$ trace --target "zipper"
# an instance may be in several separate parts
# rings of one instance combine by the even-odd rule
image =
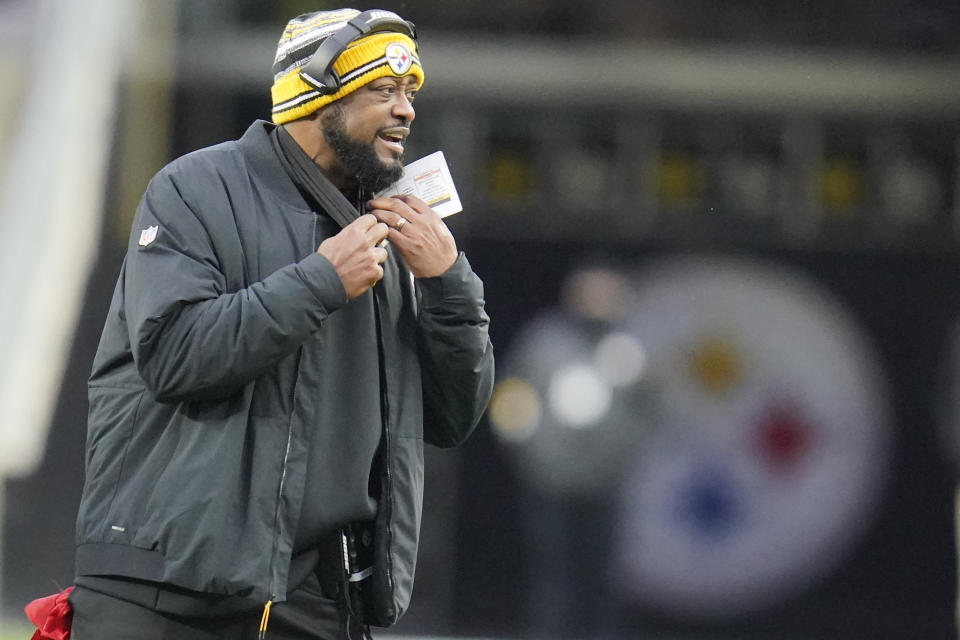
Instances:
[[[384,471],[384,480],[382,488],[382,508],[387,519],[392,518],[392,472],[390,419],[388,389],[386,374],[386,362],[380,304],[376,288],[372,290],[373,296],[379,367],[383,437]],[[384,527],[384,534],[387,538],[385,564],[384,568],[387,588],[392,595],[394,589],[391,554],[392,544],[392,532],[390,527]],[[358,200],[357,207],[359,216],[364,214],[365,194],[361,184],[358,191]],[[402,287],[402,283],[398,283],[398,287]]]
[[[276,507],[274,517],[272,552],[269,566],[270,576],[270,597],[265,604],[259,628],[258,639],[262,640],[265,638],[270,612],[273,602],[277,598],[275,576],[274,570],[279,546],[279,523],[283,492],[285,485],[290,450],[292,442],[292,427],[296,404],[297,391],[300,383],[300,368],[303,358],[303,350],[302,347],[299,351],[297,366],[297,376],[291,399],[291,410],[288,419],[288,426],[286,446],[282,466],[282,470],[277,495]],[[311,251],[316,251],[316,240],[319,215],[313,211],[313,219],[311,245]]]
[[[258,635],[259,640],[264,640],[271,607],[274,601],[278,596],[274,570],[277,558],[279,546],[279,526],[282,498],[286,480],[288,463],[292,440],[292,432],[295,409],[295,400],[300,382],[300,368],[303,358],[303,352],[302,347],[298,354],[297,371],[297,376],[292,395],[293,399],[290,413],[288,417],[288,426],[286,444],[283,460],[281,475],[278,487],[273,529],[273,540],[269,567],[270,577],[269,598],[265,604]]]
[[[266,602],[262,615],[258,632],[258,640],[265,640],[270,611],[273,601],[271,599]]]
[[[386,518],[392,517],[392,483],[391,436],[389,422],[389,404],[386,374],[386,361],[383,342],[383,334],[379,301],[374,290],[375,323],[377,338],[381,396],[381,404],[383,435],[384,474],[385,478],[382,489],[382,503],[381,508],[385,509],[384,513]],[[389,592],[394,593],[391,554],[389,550],[392,548],[392,533],[390,527],[384,527],[383,532],[387,539],[387,546],[388,551],[385,560],[385,573],[386,581]]]

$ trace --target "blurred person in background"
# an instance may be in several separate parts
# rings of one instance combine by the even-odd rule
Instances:
[[[374,197],[401,176],[403,145],[415,116],[412,102],[424,79],[413,26],[391,12],[342,10],[307,13],[290,21],[279,42],[274,65],[272,123],[257,120],[240,139],[188,154],[162,169],[151,181],[137,209],[129,244],[90,378],[86,476],[77,524],[76,583],[69,596],[74,639],[367,638],[370,625],[387,626],[399,619],[409,604],[417,552],[423,479],[423,442],[447,448],[461,443],[477,424],[492,391],[493,359],[481,283],[438,214],[415,196]]]

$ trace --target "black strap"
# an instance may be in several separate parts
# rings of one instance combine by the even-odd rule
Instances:
[[[282,126],[277,126],[270,132],[270,138],[282,165],[298,187],[312,198],[321,209],[342,227],[346,227],[360,216],[359,212],[340,191],[323,173]]]

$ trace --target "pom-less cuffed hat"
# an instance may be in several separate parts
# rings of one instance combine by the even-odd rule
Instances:
[[[418,87],[423,84],[424,76],[414,40],[405,34],[397,32],[376,32],[353,41],[334,62],[333,69],[340,77],[341,85],[337,92],[324,95],[301,78],[300,71],[310,60],[322,42],[361,12],[354,9],[341,9],[303,14],[291,20],[280,38],[273,67],[274,81],[272,88],[272,121],[281,124],[309,115],[321,107],[344,97],[378,77],[412,75],[416,77]]]

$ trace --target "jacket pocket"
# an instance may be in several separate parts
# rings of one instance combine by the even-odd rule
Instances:
[[[114,521],[116,499],[125,471],[130,465],[130,451],[145,391],[137,388],[91,387],[89,391],[89,413],[86,456],[85,460],[86,472],[84,490],[77,525],[78,541],[125,542],[129,540],[129,533],[124,525]]]

